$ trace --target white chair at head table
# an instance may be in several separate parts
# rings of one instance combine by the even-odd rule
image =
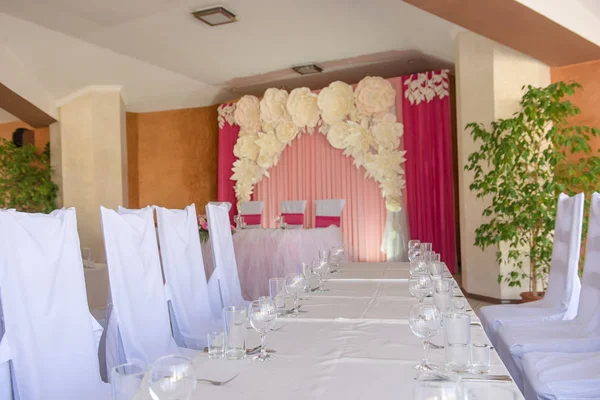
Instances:
[[[315,200],[316,207],[315,228],[325,228],[333,225],[339,227],[341,226],[341,217],[343,209],[345,205],[345,200],[341,199],[330,199],[326,200]]]
[[[286,225],[287,228],[291,228],[298,229],[303,228],[304,224],[304,217],[306,208],[307,200],[294,200],[292,201],[282,201],[280,205],[281,207],[281,216]]]
[[[246,229],[255,229],[261,227],[262,218],[262,214],[264,206],[264,201],[248,201],[246,202],[240,202],[240,217],[244,221]]]
[[[57,211],[51,215],[19,213],[13,210],[0,212],[0,287],[2,299],[5,333],[0,344],[0,355],[11,359],[15,399],[110,399],[110,386],[101,382],[96,341],[94,330],[96,326],[91,319],[88,308],[75,209]]]
[[[165,289],[169,306],[173,335],[178,346],[196,349],[203,349],[207,344],[207,333],[215,331],[215,323],[211,309],[201,247],[199,238],[196,209],[194,203],[182,210],[165,208],[156,206],[161,259],[165,280]]]
[[[207,204],[216,205],[225,205],[227,206],[227,210],[230,211],[232,206],[233,205],[229,202],[210,202]]]

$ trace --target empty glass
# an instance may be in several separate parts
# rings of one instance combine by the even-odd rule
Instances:
[[[443,277],[444,275],[445,267],[443,263],[439,262],[430,262],[427,264],[427,268],[429,273],[432,277]]]
[[[421,254],[421,242],[418,240],[409,240],[408,245],[408,260],[412,262],[415,258],[417,256]]]
[[[82,255],[82,259],[84,268],[94,268],[95,266],[93,258],[92,249],[90,248],[82,248],[81,251]]]
[[[145,364],[131,363],[115,366],[111,372],[111,386],[112,398],[115,400],[129,400],[133,399],[141,388],[146,368]]]
[[[277,309],[278,315],[282,315],[285,314],[285,278],[274,278],[269,278],[269,286],[270,296],[274,303]]]
[[[332,268],[329,273],[340,273],[339,270],[341,263],[345,262],[345,251],[344,247],[332,247],[330,251],[329,261]]]
[[[191,359],[177,355],[169,355],[157,359],[153,364],[149,374],[149,391],[153,400],[189,400],[196,386],[196,380],[195,371]]]
[[[452,300],[452,312],[459,313],[464,313],[466,308],[466,302],[464,298],[460,297],[453,297]]]
[[[260,354],[254,357],[254,360],[261,361],[268,361],[273,358],[271,355],[266,352],[266,336],[268,331],[272,329],[277,317],[277,310],[274,303],[270,300],[260,300],[251,302],[248,308],[248,315],[252,328],[259,333],[261,340],[261,350]]]
[[[442,314],[446,314],[451,312],[453,295],[452,288],[452,280],[445,278],[432,278],[433,284],[433,297],[434,303],[439,309]]]
[[[418,337],[423,339],[424,355],[422,363],[416,367],[416,369],[426,371],[432,368],[429,364],[427,356],[428,357],[429,339],[435,335],[439,329],[441,324],[441,314],[439,310],[435,305],[431,304],[418,303],[413,305],[410,310],[409,317],[409,325],[412,332]]]
[[[463,389],[461,379],[457,376],[448,375],[429,371],[431,372],[420,372],[415,379],[415,387],[413,399],[417,400],[463,400]]]
[[[246,308],[242,308],[233,306],[223,308],[223,316],[225,339],[225,355],[227,359],[232,360],[243,359],[246,355]]]
[[[473,343],[471,346],[471,354],[470,371],[474,373],[483,374],[489,373],[490,367],[490,346],[485,343]]]
[[[304,292],[307,284],[306,280],[303,274],[299,273],[295,273],[286,275],[286,291],[293,297],[294,301],[294,305],[292,311],[292,316],[298,316],[299,312],[299,307],[298,303],[299,295]]]
[[[207,334],[208,350],[208,354],[209,358],[214,359],[219,359],[223,358],[225,349],[225,341],[223,332],[211,332]]]
[[[419,303],[423,302],[424,298],[432,294],[433,288],[432,280],[428,274],[423,273],[412,275],[409,280],[409,291],[412,295],[418,299]]]
[[[468,370],[470,359],[470,316],[463,313],[450,313],[444,316],[445,346],[445,365],[447,370],[453,372],[464,372]]]
[[[318,259],[313,262],[312,270],[314,274],[318,275],[319,280],[319,284],[318,289],[315,291],[321,293],[328,291],[327,289],[323,289],[322,287],[326,280],[326,278],[330,270],[330,265],[327,259],[319,257]]]
[[[432,243],[421,243],[421,250],[424,252],[432,251]]]

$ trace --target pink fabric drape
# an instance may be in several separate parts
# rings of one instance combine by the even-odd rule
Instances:
[[[404,147],[407,152],[405,168],[406,172],[407,206],[411,237],[426,242],[431,242],[435,252],[439,253],[451,272],[455,271],[456,258],[455,245],[455,229],[452,167],[453,169],[450,112],[450,101],[448,95],[441,99],[436,94],[430,101],[424,100],[413,104],[403,96],[402,105],[404,132]],[[403,77],[404,82],[411,76]],[[430,71],[427,76],[431,77]]]
[[[240,128],[237,124],[232,125],[225,121],[223,125],[219,130],[218,151],[218,201],[223,202],[230,202],[232,205],[230,212],[230,218],[232,222],[234,217],[237,213],[237,200],[235,194],[233,182],[229,179],[233,173],[232,170],[234,161],[237,159],[233,153],[233,149],[237,141]]]
[[[352,157],[345,157],[342,150],[334,149],[323,134],[316,132],[311,135],[304,134],[283,151],[278,165],[269,170],[270,178],[265,178],[255,186],[254,200],[265,201],[263,226],[275,228],[274,218],[281,214],[280,202],[284,200],[307,200],[304,227],[315,227],[315,199],[345,199],[346,203],[341,218],[341,228],[345,247],[354,261],[385,261],[385,254],[380,251],[385,223],[386,213],[385,203],[377,183],[372,179],[364,179],[364,168],[355,168]]]

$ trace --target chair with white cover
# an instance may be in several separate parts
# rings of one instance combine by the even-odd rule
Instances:
[[[196,349],[203,349],[207,344],[207,333],[215,330],[215,323],[211,309],[201,247],[200,243],[195,205],[191,204],[182,210],[165,208],[156,206],[161,259],[165,280],[165,290],[170,312],[173,335],[178,346]]]
[[[107,308],[106,353],[107,372],[120,363],[139,362],[150,364],[157,358],[166,355],[180,353],[171,333],[171,329],[158,250],[153,210],[150,206],[137,211],[119,208],[119,214],[113,210],[101,207],[102,224],[109,276],[111,294]]]
[[[581,194],[571,197],[561,193],[558,200],[550,273],[547,292],[543,299],[535,302],[512,305],[497,305],[482,307],[480,311],[480,318],[483,326],[493,345],[497,347],[497,331],[500,325],[512,321],[535,321],[565,319],[571,319],[576,315],[581,285],[578,274],[583,214],[585,195]]]
[[[590,212],[586,245],[586,256],[576,317],[570,320],[548,320],[531,323],[532,321],[519,321],[503,324],[497,330],[497,344],[496,349],[518,386],[523,390],[523,371],[522,358],[526,353],[537,352],[564,352],[568,353],[600,351],[600,194],[593,193],[590,206]]]
[[[223,307],[232,306],[246,306],[247,302],[242,295],[235,254],[234,251],[233,241],[228,212],[224,205],[218,206],[210,204],[206,206],[206,210],[208,221],[209,235],[213,256],[214,270],[209,280],[208,285],[209,294],[214,317],[218,320],[222,320],[222,311]]]
[[[240,216],[245,223],[245,227],[248,229],[255,229],[261,227],[262,219],[262,214],[264,207],[264,201],[247,201],[240,203]]]
[[[345,199],[329,199],[327,200],[316,200],[315,203],[316,207],[315,228],[326,228],[332,225],[339,227],[341,226],[341,217],[343,209],[345,205]]]
[[[11,360],[15,399],[110,399],[110,387],[101,381],[94,327],[89,313],[75,209],[71,208],[51,215],[21,213],[13,210],[0,212],[0,283],[5,331],[0,348],[0,357],[8,355]]]
[[[287,228],[299,229],[304,227],[304,217],[306,208],[307,200],[293,200],[291,201],[283,201],[280,203],[281,211],[281,216]]]
[[[227,206],[228,211],[230,211],[232,206],[233,205],[229,202],[209,202],[209,204],[214,205],[221,205],[223,204]]]

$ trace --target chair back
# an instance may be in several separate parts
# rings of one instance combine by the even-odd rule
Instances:
[[[315,226],[317,228],[325,228],[333,225],[339,227],[341,226],[341,217],[343,209],[345,205],[345,199],[329,199],[327,200],[315,200],[316,209]]]
[[[594,192],[591,199],[587,237],[585,263],[583,271],[581,293],[579,299],[579,305],[576,320],[581,323],[587,325],[588,329],[598,333],[600,326],[600,194]]]
[[[216,205],[222,205],[222,204],[227,206],[227,210],[230,211],[232,206],[233,205],[229,202],[209,202],[209,204]]]
[[[291,201],[282,201],[280,205],[281,207],[281,215],[283,220],[288,228],[303,228],[304,224],[304,217],[306,208],[307,200],[293,200]]]
[[[240,215],[243,219],[246,224],[247,229],[257,228],[261,228],[262,218],[262,214],[264,206],[264,201],[249,201],[245,202],[240,202]]]

